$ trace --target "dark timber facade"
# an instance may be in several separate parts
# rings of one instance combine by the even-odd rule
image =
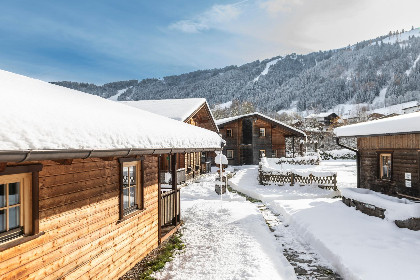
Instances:
[[[359,137],[357,142],[360,159],[360,187],[372,190],[394,196],[410,196],[420,199],[420,133],[415,134],[385,135],[374,136]]]
[[[306,137],[304,133],[287,125],[258,113],[254,113],[225,120],[221,120],[217,121],[221,135],[226,142],[223,152],[227,157],[230,165],[244,165],[258,164],[262,154],[265,154],[266,157],[282,157],[286,156],[286,145],[285,141],[286,137]]]

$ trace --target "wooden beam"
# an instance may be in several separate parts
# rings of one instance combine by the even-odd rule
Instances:
[[[171,230],[163,237],[162,236],[162,240],[161,241],[163,242],[173,235],[174,233],[178,231],[181,225],[182,224],[179,224]]]
[[[61,165],[71,165],[73,161],[73,159],[62,159],[58,160],[52,160],[55,162],[60,164]]]
[[[162,224],[161,213],[162,209],[161,204],[162,206],[161,189],[161,180],[160,176],[161,168],[161,155],[159,155],[158,158],[158,244],[160,245],[162,240],[162,236],[161,230]]]
[[[116,158],[112,157],[102,157],[101,159],[104,161],[112,161]]]
[[[1,172],[5,171],[7,164],[7,162],[0,162],[0,172]]]
[[[32,173],[32,235],[35,235],[39,233],[39,172],[37,171]]]
[[[295,138],[293,135],[292,140],[292,156],[294,159],[295,155]]]

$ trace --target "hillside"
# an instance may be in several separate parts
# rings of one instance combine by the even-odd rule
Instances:
[[[338,104],[361,103],[375,103],[378,107],[383,103],[390,105],[420,99],[420,58],[420,29],[413,29],[407,32],[380,37],[340,49],[316,52],[304,55],[291,54],[283,57],[276,57],[262,61],[256,61],[239,66],[229,66],[219,69],[200,70],[184,74],[164,77],[163,79],[150,79],[113,82],[100,86],[92,84],[69,82],[54,82],[56,84],[108,98],[127,100],[203,97],[207,99],[211,106],[235,100],[252,102],[257,110],[264,112],[274,112],[294,106],[299,111],[309,110],[322,111],[334,108]]]

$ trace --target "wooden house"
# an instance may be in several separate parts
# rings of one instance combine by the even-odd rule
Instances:
[[[216,121],[222,136],[226,143],[223,152],[227,157],[230,165],[257,164],[263,153],[267,157],[282,157],[286,156],[286,137],[306,137],[305,133],[288,125],[259,113],[255,112],[250,114],[243,115],[217,120]]]
[[[386,115],[379,113],[374,113],[376,112],[372,113],[367,116],[367,120],[371,121],[372,120],[380,119],[386,117]]]
[[[305,121],[315,120],[318,123],[323,126],[329,126],[331,125],[339,119],[339,117],[337,114],[333,113],[329,113],[324,112],[324,113],[315,114],[307,115],[309,116],[305,117]]]
[[[0,70],[0,90],[2,109],[0,113],[0,207],[0,279],[117,279],[142,259],[176,228],[180,220],[180,207],[179,190],[174,182],[171,191],[161,194],[159,178],[159,164],[162,154],[171,153],[173,170],[177,170],[176,153],[220,150],[221,138],[216,133],[87,94]]]
[[[207,129],[219,133],[218,129],[206,99],[202,98],[187,98],[185,99],[174,99],[152,100],[126,101],[121,101],[121,103],[167,117],[176,120]],[[214,158],[214,154],[209,152],[198,152],[194,153],[182,153],[178,154],[178,160],[179,164],[178,173],[179,182],[191,179],[201,174],[210,172],[212,162]],[[162,175],[162,179],[166,176],[162,173],[166,173],[170,171],[171,163],[171,158],[169,154],[163,156],[161,165]]]
[[[357,137],[357,149],[353,149],[357,152],[358,172],[358,187],[372,190],[393,196],[405,197],[411,199],[420,200],[420,112],[366,122],[337,128],[335,131],[338,137],[338,142],[340,137]]]

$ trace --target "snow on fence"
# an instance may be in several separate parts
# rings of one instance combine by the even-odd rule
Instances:
[[[352,151],[345,149],[337,149],[339,150],[324,151],[320,151],[319,154],[322,160],[328,160],[333,159],[331,160],[344,159],[356,159],[356,153]]]
[[[319,171],[308,169],[287,168],[289,167],[281,164],[276,163],[276,159],[268,159],[264,157],[261,160],[259,166],[259,182],[261,185],[274,184],[284,185],[285,184],[295,185],[297,183],[304,185],[312,185],[314,184],[321,188],[328,189],[337,190],[337,176],[335,172]]]
[[[306,155],[305,156],[290,158],[285,157],[279,158],[277,163],[280,164],[284,163],[296,165],[319,165],[320,161],[320,157],[318,153],[306,153]]]

